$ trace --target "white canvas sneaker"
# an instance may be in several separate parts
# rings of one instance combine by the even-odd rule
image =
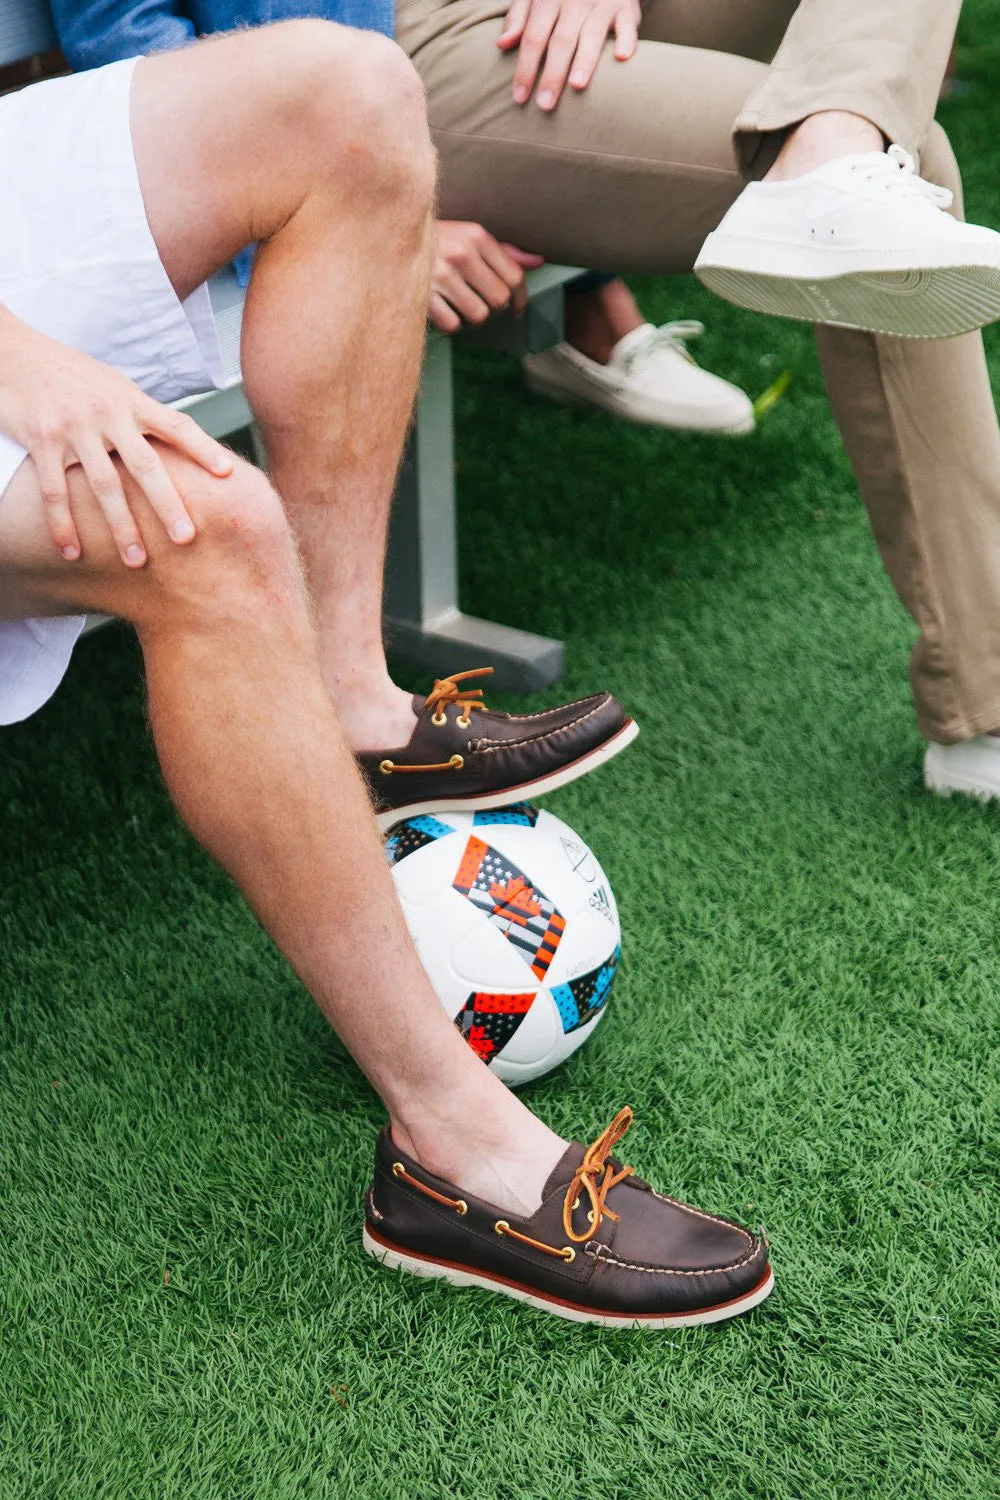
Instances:
[[[565,341],[546,352],[525,356],[523,363],[528,389],[560,402],[598,407],[635,424],[733,435],[750,433],[755,425],[752,402],[742,390],[698,366],[684,342],[705,332],[702,323],[681,320],[658,328],[646,323],[628,334],[614,346],[607,366],[591,360]]]
[[[724,298],[751,309],[775,315],[905,337],[946,337],[969,331],[1000,318],[1000,233],[962,223],[947,213],[953,194],[916,176],[913,159],[898,145],[886,151],[839,158],[795,180],[749,184],[702,247],[694,270],[704,284]]]
[[[1000,738],[990,735],[983,735],[948,746],[932,742],[927,745],[924,764],[924,781],[928,788],[943,796],[959,793],[985,800],[1000,798]]]

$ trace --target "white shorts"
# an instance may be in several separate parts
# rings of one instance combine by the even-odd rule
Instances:
[[[208,289],[204,285],[181,304],[161,263],[146,217],[132,148],[129,108],[134,59],[80,75],[44,82],[0,99],[0,303],[30,325],[119,369],[151,396],[165,402],[222,385],[222,367]],[[0,726],[27,718],[52,695],[64,674],[84,621],[81,617],[6,621],[0,596]],[[0,530],[3,524],[3,494],[27,454],[21,446],[0,433]]]

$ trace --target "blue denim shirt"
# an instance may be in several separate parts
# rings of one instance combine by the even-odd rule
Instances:
[[[131,56],[180,47],[204,34],[305,16],[315,16],[392,36],[394,21],[394,0],[49,0],[62,48],[73,69],[88,69]]]

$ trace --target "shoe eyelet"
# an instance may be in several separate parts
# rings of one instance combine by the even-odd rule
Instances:
[[[405,1175],[405,1168],[402,1163],[397,1161],[398,1162],[393,1163],[392,1168],[393,1175],[399,1178]]]
[[[443,727],[447,722],[447,715],[443,712],[440,714],[435,713],[432,717],[431,721],[434,726],[439,727]]]
[[[379,764],[379,770],[381,774],[386,776],[391,775],[394,768],[394,763],[388,759],[383,759]]]
[[[455,1204],[456,1212],[461,1216],[465,1216],[468,1211],[468,1206],[465,1200],[458,1199]]]
[[[467,730],[471,722],[468,716],[460,716],[456,721],[457,726]]]
[[[449,765],[456,770],[462,770],[465,764],[464,757],[459,754],[455,754],[450,757]]]
[[[576,1255],[576,1251],[571,1247],[567,1246],[562,1248],[561,1255],[563,1260],[567,1263],[575,1261]]]
[[[574,1212],[580,1205],[580,1199],[579,1194],[575,1199],[572,1207]]]
[[[504,1220],[498,1220],[494,1226],[494,1230],[497,1235],[502,1236],[509,1232],[510,1227],[508,1222]]]

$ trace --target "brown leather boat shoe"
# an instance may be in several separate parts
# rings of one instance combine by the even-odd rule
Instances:
[[[501,1293],[566,1319],[612,1327],[674,1328],[721,1321],[750,1310],[767,1296],[774,1286],[766,1240],[733,1223],[659,1194],[609,1154],[632,1122],[632,1111],[626,1107],[589,1148],[573,1142],[548,1178],[539,1210],[528,1219],[516,1219],[425,1171],[394,1144],[387,1126],[378,1139],[374,1180],[366,1196],[363,1247],[389,1267]]]
[[[462,686],[470,680],[493,673],[491,667],[458,673],[437,681],[426,699],[414,695],[417,724],[407,745],[385,751],[361,753],[356,757],[375,803],[379,827],[383,830],[405,817],[456,810],[482,810],[536,797],[573,781],[615,756],[638,735],[638,726],[611,695],[604,693],[531,715],[512,715],[488,710],[482,701],[482,689]]]

